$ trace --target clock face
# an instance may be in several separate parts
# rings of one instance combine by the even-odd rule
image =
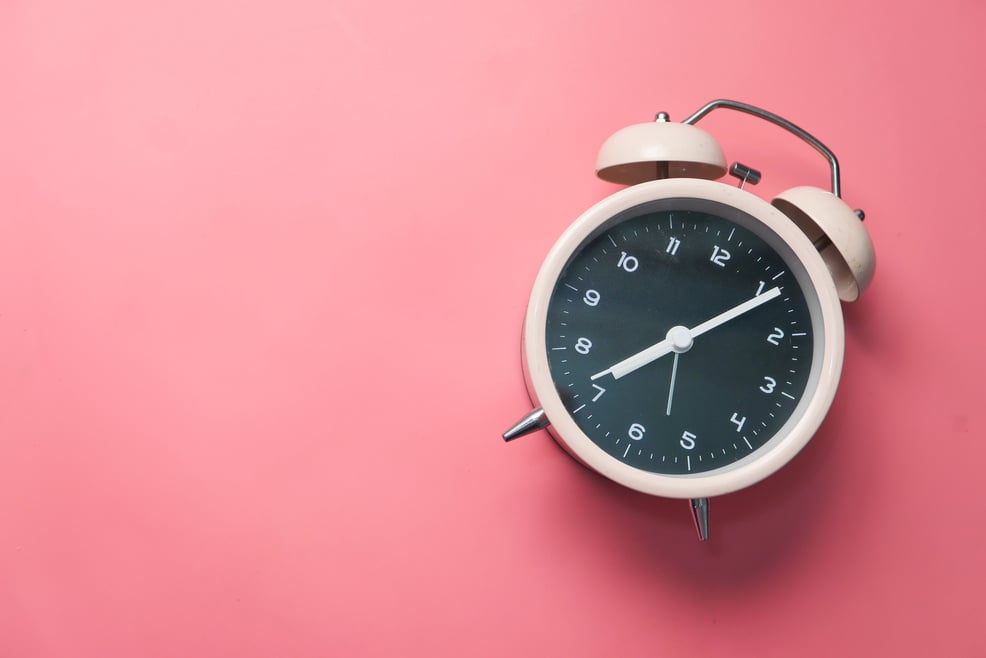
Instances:
[[[544,338],[551,379],[565,409],[585,436],[616,460],[640,470],[667,475],[701,474],[728,466],[758,453],[801,411],[817,380],[815,331],[811,311],[818,308],[818,297],[802,264],[768,227],[742,212],[714,202],[666,199],[636,206],[605,222],[577,247],[562,270],[548,300]]]

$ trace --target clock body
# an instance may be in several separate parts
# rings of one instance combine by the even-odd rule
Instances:
[[[787,463],[811,439],[832,403],[840,375],[844,346],[843,324],[838,293],[828,268],[812,242],[788,217],[767,202],[739,188],[701,179],[672,178],[633,185],[608,197],[578,217],[550,251],[536,279],[525,320],[522,351],[525,375],[532,401],[544,411],[553,438],[585,466],[620,484],[651,495],[697,499],[731,492],[757,482]]]

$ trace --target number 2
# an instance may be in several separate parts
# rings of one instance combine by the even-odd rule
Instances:
[[[780,345],[779,341],[784,338],[785,334],[781,328],[775,327],[772,333],[767,337],[767,341],[774,345]]]

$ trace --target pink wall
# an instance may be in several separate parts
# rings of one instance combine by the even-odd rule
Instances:
[[[9,0],[0,9],[0,657],[83,656],[685,656],[986,655],[981,589],[986,577],[983,304],[982,160],[986,5],[967,1],[868,3],[556,1],[388,3],[288,0],[282,2]],[[848,203],[866,209],[879,263],[873,287],[847,313],[846,367],[834,408],[816,438],[786,469],[760,485],[713,501],[713,541],[697,544],[683,503],[634,495],[580,469],[541,434],[504,446],[498,434],[529,408],[517,358],[520,322],[537,267],[556,237],[582,210],[615,188],[593,179],[595,150],[610,132],[666,109],[677,120],[715,96],[767,106],[813,131],[840,154]],[[782,132],[742,116],[712,116],[703,125],[719,137],[730,157],[764,170],[763,194],[828,180],[822,159]]]

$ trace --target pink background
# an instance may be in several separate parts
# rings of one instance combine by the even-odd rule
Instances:
[[[982,588],[986,578],[984,391],[982,182],[986,5],[980,2],[628,2],[624,0],[373,3],[345,0],[258,2],[5,0],[0,12],[0,657],[77,656],[605,655],[986,655]],[[839,153],[847,202],[864,209],[878,253],[877,279],[859,303],[848,308],[845,376],[832,412],[810,446],[773,479],[713,502],[713,540],[699,545],[684,504],[625,492],[575,465],[542,433],[505,446],[498,434],[529,409],[517,355],[520,324],[534,274],[553,241],[580,212],[615,188],[592,177],[596,148],[612,131],[665,110],[678,120],[715,96],[746,100],[780,113],[814,132]],[[765,171],[761,194],[828,181],[824,161],[793,138],[748,117],[721,113],[703,123],[736,159]]]

